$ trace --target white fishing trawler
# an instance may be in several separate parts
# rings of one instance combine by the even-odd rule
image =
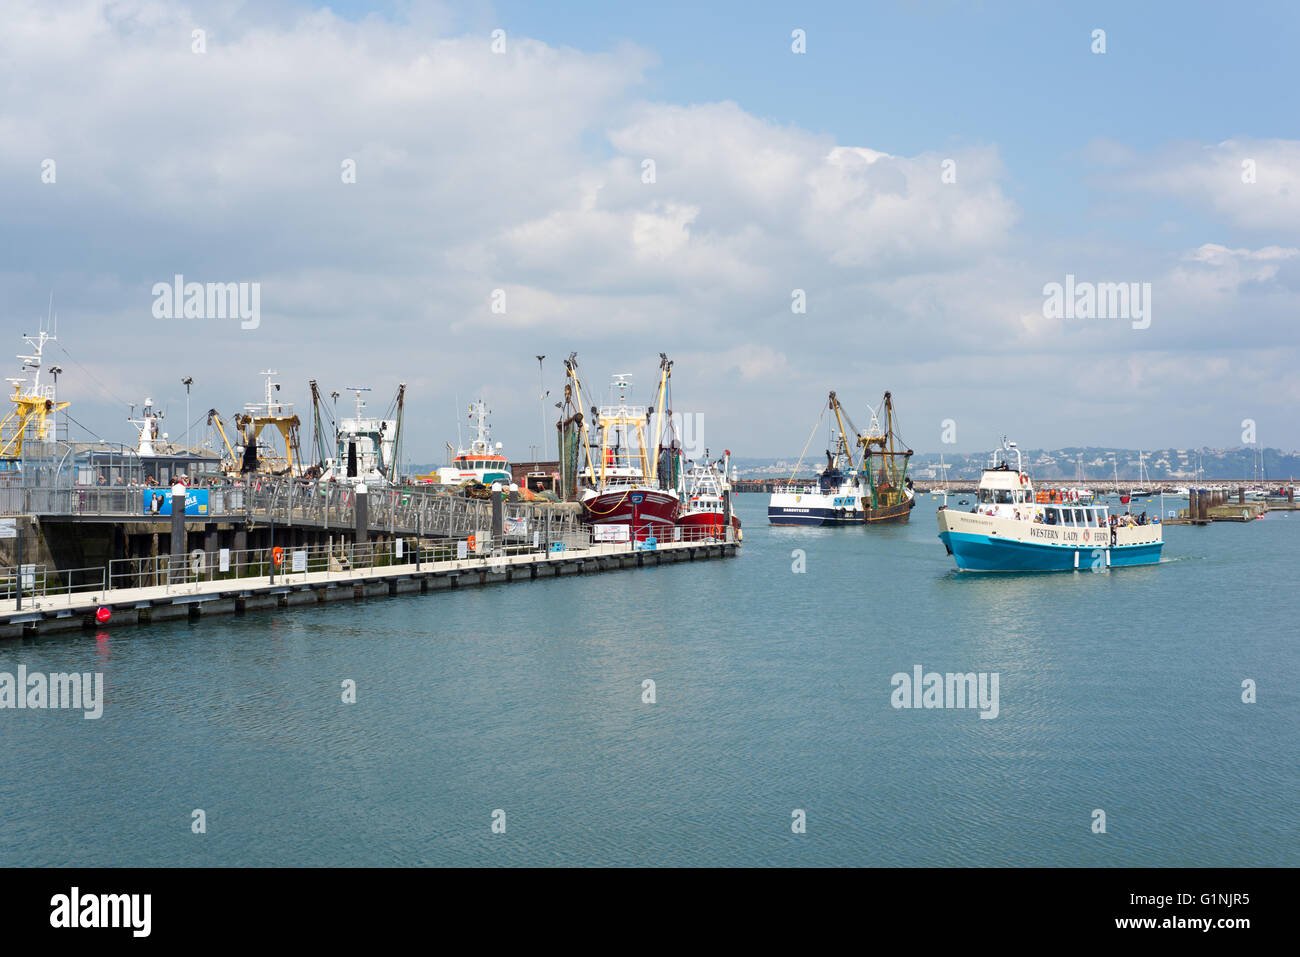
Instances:
[[[497,482],[507,486],[512,483],[512,470],[509,461],[503,454],[503,446],[501,442],[492,443],[488,418],[491,412],[482,398],[469,407],[469,418],[476,421],[475,437],[468,447],[460,447],[449,466],[444,466],[425,476],[419,477],[417,481],[448,485],[460,485],[466,483],[477,483],[489,486]]]
[[[376,487],[397,482],[397,463],[405,385],[401,383],[396,398],[396,413],[394,419],[365,415],[364,393],[372,391],[369,387],[347,387],[355,394],[356,412],[354,417],[340,419],[335,431],[334,454],[323,459],[321,473],[321,480]],[[315,382],[311,385],[315,396]]]
[[[769,524],[785,526],[814,526],[825,527],[863,524],[864,516],[857,470],[850,466],[851,458],[842,433],[837,432],[832,437],[832,449],[826,451],[827,463],[810,484],[787,487],[771,494],[768,507]]]
[[[769,503],[769,522],[774,525],[830,526],[906,522],[915,503],[915,497],[907,470],[912,451],[904,446],[894,431],[892,396],[886,391],[882,405],[886,420],[883,427],[873,409],[870,428],[864,432],[856,427],[832,390],[822,414],[832,411],[837,428],[832,427],[831,449],[827,451],[827,463],[812,486],[790,487],[772,494]],[[853,458],[860,447],[860,459]]]
[[[1150,522],[1130,514],[1111,515],[1107,505],[1085,505],[1054,491],[1036,492],[1030,476],[1023,470],[1019,448],[1004,439],[991,467],[985,468],[980,479],[977,504],[968,512],[942,506],[938,512],[939,536],[961,571],[1061,571],[1158,564],[1162,547],[1162,527],[1157,519]],[[1008,466],[1007,456],[1015,453],[1015,468]]]

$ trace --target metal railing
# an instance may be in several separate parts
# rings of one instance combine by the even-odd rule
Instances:
[[[252,482],[244,486],[221,486],[203,489],[208,499],[204,512],[186,515],[190,520],[239,519],[290,526],[301,525],[324,529],[356,527],[356,492],[350,485],[282,479]],[[458,537],[491,527],[493,502],[418,486],[372,488],[368,494],[367,521],[370,530]],[[145,492],[166,494],[166,489],[131,486],[62,488],[10,486],[0,488],[0,515],[35,514],[39,515],[117,518],[159,517],[158,511],[147,507]],[[549,529],[554,537],[574,531],[581,525],[578,509],[548,502],[506,502],[502,506],[508,533],[526,536]]]
[[[733,527],[669,527],[667,536],[662,526],[620,526],[615,533],[612,526],[579,526],[547,539],[508,535],[495,541],[481,531],[465,538],[424,540],[417,546],[416,540],[403,538],[361,544],[344,542],[296,547],[279,546],[238,550],[226,549],[112,560],[106,580],[110,589],[161,587],[167,592],[206,583],[260,579],[269,584],[291,584],[355,577],[358,573],[391,567],[422,568],[508,565],[513,557],[597,552],[603,554],[653,550],[668,542],[705,543],[734,543],[737,539]],[[101,587],[104,579],[99,568]]]
[[[35,599],[55,595],[66,595],[83,592],[101,592],[105,590],[106,570],[103,566],[53,570],[44,565],[24,565],[21,570],[10,568],[0,569],[0,600],[13,600],[17,598],[20,575],[22,587],[21,591],[23,599]]]

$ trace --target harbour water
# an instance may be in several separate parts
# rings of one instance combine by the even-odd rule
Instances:
[[[768,528],[764,494],[738,497],[746,543],[739,558],[187,622],[124,627],[0,643],[0,672],[103,672],[106,700],[99,721],[72,711],[0,711],[0,865],[1194,865],[1300,864],[1300,642],[1300,518],[1278,512],[1251,524],[1167,528],[1161,565],[1093,574],[959,576],[936,536],[934,498],[922,496],[909,524],[862,529]],[[919,666],[927,671],[999,674],[997,718],[969,709],[895,709],[890,678]],[[1243,680],[1258,682],[1258,703],[1242,703]],[[206,811],[206,834],[192,833],[192,810]],[[343,681],[356,681],[356,704],[341,702]],[[791,831],[793,810],[806,812],[806,834]],[[1106,811],[1106,834],[1093,833],[1094,809]],[[656,682],[656,703],[643,703],[643,680]],[[506,833],[492,833],[495,809],[505,810]]]

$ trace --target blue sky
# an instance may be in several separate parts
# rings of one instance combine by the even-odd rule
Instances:
[[[58,6],[10,2],[0,48],[1,296],[12,346],[55,294],[62,346],[76,365],[60,384],[94,433],[122,439],[125,401],[178,401],[177,375],[194,375],[197,406],[233,410],[255,396],[258,370],[274,364],[300,403],[310,377],[332,388],[364,381],[384,396],[403,378],[411,392],[410,455],[428,461],[455,435],[455,405],[482,394],[496,410],[497,435],[523,455],[538,431],[536,353],[550,355],[547,388],[560,391],[558,358],[576,349],[594,389],[612,372],[636,372],[648,385],[660,350],[675,356],[677,408],[705,414],[711,443],[753,456],[797,453],[830,388],[861,412],[891,388],[913,447],[940,452],[941,422],[957,420],[957,450],[981,449],[1005,432],[1025,445],[1235,446],[1249,417],[1265,445],[1299,447],[1296,315],[1300,302],[1300,139],[1293,105],[1300,13],[1292,5],[967,3],[630,5],[601,3],[150,3],[145,0],[78,0]],[[255,331],[214,320],[157,320],[149,289],[179,272],[194,281],[259,281],[264,315]],[[1044,286],[1072,275],[1096,283],[1151,284],[1154,308],[1148,328],[1115,317],[1065,323],[1044,317]],[[506,53],[489,51],[492,30],[506,30]],[[499,288],[511,303],[503,316],[487,306]],[[791,52],[793,29],[806,31],[807,53]],[[343,161],[356,162],[357,183],[339,181]],[[1092,30],[1105,30],[1106,53],[1092,53]],[[808,312],[791,312],[793,291],[804,290]],[[190,49],[193,29],[207,31],[201,55]],[[57,162],[57,183],[40,178],[45,161]],[[957,179],[940,184],[941,164],[952,161]]]

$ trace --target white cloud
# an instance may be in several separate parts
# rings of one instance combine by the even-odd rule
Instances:
[[[1278,232],[1292,239],[1300,234],[1300,140],[1239,137],[1211,145],[1175,144],[1145,155],[1099,148],[1093,152],[1103,154],[1113,165],[1124,164],[1115,181],[1153,194],[1172,196],[1236,228]]]
[[[132,376],[101,376],[118,390],[155,391],[185,370],[206,390],[194,403],[235,409],[257,388],[256,369],[276,360],[287,382],[412,382],[412,408],[452,408],[452,394],[495,389],[502,438],[512,439],[507,396],[518,391],[522,442],[534,438],[535,354],[581,350],[587,372],[652,370],[659,350],[678,358],[676,383],[737,448],[778,453],[803,444],[810,418],[829,389],[850,382],[872,401],[891,383],[904,413],[933,418],[951,399],[924,397],[934,383],[916,370],[942,363],[960,388],[995,393],[1058,349],[1077,363],[1122,350],[1172,350],[1189,327],[1201,345],[1227,341],[1222,316],[1248,295],[1269,324],[1295,313],[1293,245],[1203,246],[1183,261],[1145,250],[1127,278],[1164,277],[1157,318],[1145,339],[1107,328],[1092,336],[1041,320],[1041,286],[1070,270],[1082,274],[1095,254],[1064,229],[1052,251],[1026,247],[999,148],[988,144],[902,155],[757,117],[740,102],[648,103],[640,97],[655,53],[630,46],[595,54],[510,35],[507,55],[492,54],[488,34],[448,36],[444,20],[346,22],[325,10],[89,1],[64,5],[9,4],[0,38],[0,238],[9,252],[0,295],[34,314],[53,286],[62,309],[64,342],[74,353],[131,365]],[[1295,143],[1266,141],[1171,153],[1168,168],[1144,172],[1122,144],[1095,149],[1133,185],[1186,197],[1237,222],[1295,235]],[[149,317],[150,284],[179,272],[196,281],[262,281],[264,321],[255,334],[201,324],[158,327]],[[412,447],[435,455],[450,423],[434,412],[412,416]],[[1255,186],[1224,181],[1236,156],[1253,152],[1260,166]],[[1068,374],[1044,375],[1048,387],[1077,389],[1086,409],[1087,385]],[[42,158],[58,161],[57,185],[39,183]],[[191,53],[190,29],[208,29],[208,53]],[[806,291],[808,314],[791,313],[791,290]],[[342,160],[356,160],[357,183],[340,182]],[[491,313],[490,295],[504,288],[507,312]],[[100,416],[105,431],[119,427],[121,409]],[[645,158],[655,160],[655,183],[641,181]],[[951,158],[957,182],[941,177]],[[1022,395],[1008,405],[1030,414]]]

